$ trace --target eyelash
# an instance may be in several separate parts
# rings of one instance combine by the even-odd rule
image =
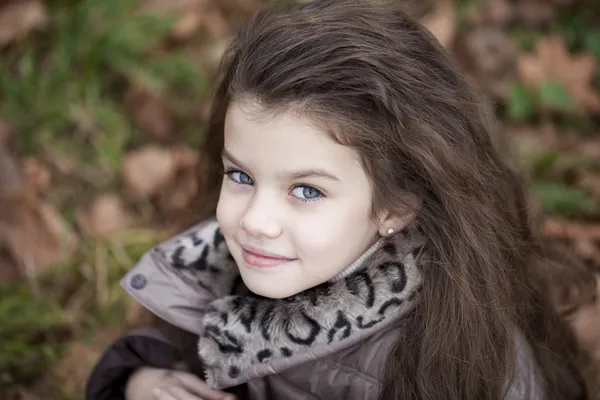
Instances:
[[[305,199],[294,196],[291,196],[295,199],[303,203],[307,203],[314,202],[318,201],[326,197],[322,191],[311,185],[298,184],[293,186],[290,192],[300,187],[310,188],[315,190],[319,193],[319,197],[312,199]],[[250,176],[244,172],[238,169],[233,168],[225,169],[224,175],[226,175],[230,180],[236,184],[241,185],[248,185],[250,184],[240,182],[233,179],[232,175],[235,173],[239,173],[247,175],[252,181],[252,179]]]

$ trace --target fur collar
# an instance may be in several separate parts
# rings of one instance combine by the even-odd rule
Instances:
[[[399,319],[413,308],[421,281],[420,269],[416,261],[423,244],[420,240],[398,234],[388,240],[366,261],[363,269],[335,282],[328,282],[286,299],[270,299],[255,295],[244,286],[235,263],[228,251],[217,223],[213,221],[180,237],[164,254],[171,265],[181,278],[201,290],[209,291],[214,299],[207,307],[202,323],[202,332],[198,345],[200,357],[206,366],[223,370],[234,380],[245,367],[291,357],[295,354],[336,343],[355,342],[363,331],[369,331],[386,319]]]

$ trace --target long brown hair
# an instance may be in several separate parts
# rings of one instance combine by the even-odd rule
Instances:
[[[200,191],[211,206],[203,210],[213,213],[222,177],[220,154],[223,144],[223,128],[226,111],[232,101],[253,100],[271,114],[293,109],[320,125],[334,140],[357,149],[374,185],[373,210],[383,209],[402,215],[408,208],[407,193],[414,195],[423,202],[414,223],[427,239],[428,261],[423,269],[424,279],[420,305],[409,319],[405,337],[401,337],[388,359],[380,399],[415,399],[474,400],[503,398],[507,382],[515,373],[517,361],[515,334],[520,331],[532,346],[545,380],[548,399],[583,399],[588,398],[576,365],[577,350],[572,333],[553,310],[536,278],[537,265],[543,262],[539,241],[531,228],[523,182],[504,161],[491,134],[491,126],[480,99],[473,92],[434,37],[402,11],[366,0],[316,0],[307,4],[259,11],[242,26],[224,58],[221,81],[215,97],[202,158]]]

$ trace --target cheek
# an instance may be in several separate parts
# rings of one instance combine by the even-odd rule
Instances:
[[[349,201],[339,202],[337,201],[313,216],[298,219],[295,229],[297,245],[301,247],[304,254],[322,254],[331,252],[335,253],[343,249],[345,253],[349,248],[360,247],[369,242],[376,231],[370,218],[370,202],[355,198]]]
[[[216,215],[217,220],[222,231],[225,236],[230,236],[234,234],[239,226],[241,218],[243,214],[243,205],[239,199],[237,201],[234,195],[230,194],[223,190],[222,189],[217,206]]]

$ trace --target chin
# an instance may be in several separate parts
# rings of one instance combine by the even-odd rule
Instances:
[[[250,282],[246,281],[242,275],[242,279],[247,288],[253,293],[259,296],[272,299],[282,299],[290,297],[295,295],[301,292],[303,290],[296,290],[298,291],[290,290],[285,291],[277,290],[273,290],[273,288],[266,288],[262,285],[254,285]]]

